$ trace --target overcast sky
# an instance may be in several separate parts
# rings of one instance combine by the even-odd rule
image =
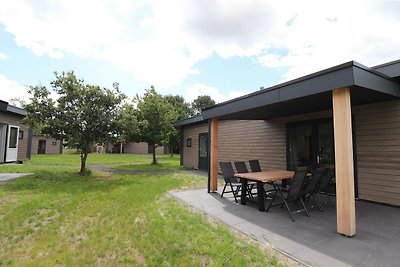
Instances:
[[[113,82],[119,82],[121,90],[130,97],[153,85],[160,94],[180,94],[190,101],[200,94],[209,94],[218,102],[248,93],[339,64],[353,60],[368,66],[373,66],[400,58],[400,1],[290,1],[240,0],[93,0],[0,0],[0,99],[5,100],[26,95],[24,85],[47,85],[54,77],[53,72],[74,70],[77,76],[89,83],[111,88]]]

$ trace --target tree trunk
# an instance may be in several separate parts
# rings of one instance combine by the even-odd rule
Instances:
[[[173,145],[171,142],[170,147],[170,157],[173,157],[174,156],[173,151]]]
[[[153,145],[153,159],[152,164],[157,164],[156,153],[156,145]]]
[[[84,175],[85,174],[86,166],[86,162],[88,154],[89,153],[81,153],[81,164],[80,175]]]
[[[122,154],[122,151],[123,145],[121,141],[120,146],[120,154]]]

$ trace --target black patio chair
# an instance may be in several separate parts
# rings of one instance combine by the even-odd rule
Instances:
[[[293,213],[297,213],[301,211],[305,211],[307,216],[310,216],[302,198],[303,190],[303,186],[305,179],[307,175],[307,167],[298,167],[293,177],[290,189],[286,192],[281,191],[283,190],[278,189],[275,193],[267,208],[266,212],[268,212],[274,201],[276,197],[280,197],[282,199],[283,203],[276,204],[281,206],[285,205],[293,222],[295,221],[292,215]],[[289,206],[289,203],[297,203],[299,200],[302,205],[304,210],[292,211]]]
[[[241,184],[238,180],[234,175],[234,170],[232,166],[231,162],[219,162],[222,173],[225,183],[221,196],[222,198],[225,193],[232,193],[234,197],[236,203],[238,203],[237,197],[240,197],[240,195]],[[225,191],[227,186],[228,185],[229,185],[231,189],[231,191]]]
[[[327,169],[322,177],[319,185],[317,189],[318,194],[322,194],[326,195],[328,202],[329,203],[333,206],[335,206],[331,200],[328,193],[326,193],[326,191],[328,187],[334,178],[335,176],[335,170],[332,168],[328,168],[330,169]],[[316,198],[317,200],[318,202],[318,198]]]
[[[252,172],[261,172],[262,170],[260,165],[259,160],[249,160],[250,168]]]
[[[246,165],[244,161],[235,161],[234,163],[237,173],[248,173],[248,170]],[[256,193],[253,194],[252,192],[253,190],[256,186],[257,182],[253,181],[248,181],[247,183],[248,187],[247,190],[250,197],[253,198],[253,197]]]
[[[322,212],[323,210],[322,206],[318,200],[317,196],[316,195],[319,190],[319,186],[322,178],[325,172],[325,168],[317,168],[313,173],[310,179],[307,184],[305,184],[303,192],[303,200],[307,202],[311,199],[312,199],[317,206],[320,211]]]

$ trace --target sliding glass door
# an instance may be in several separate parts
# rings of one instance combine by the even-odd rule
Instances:
[[[297,167],[306,166],[312,169],[320,167],[329,168],[334,168],[334,147],[333,128],[331,120],[320,120],[316,121],[296,123],[291,123],[287,125],[287,164],[288,170],[295,170]]]

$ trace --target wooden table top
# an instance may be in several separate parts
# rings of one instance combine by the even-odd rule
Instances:
[[[273,170],[271,171],[254,172],[250,173],[239,173],[235,174],[235,177],[242,178],[255,181],[269,182],[274,181],[279,181],[285,179],[289,179],[293,178],[294,174],[294,171],[278,170]]]

